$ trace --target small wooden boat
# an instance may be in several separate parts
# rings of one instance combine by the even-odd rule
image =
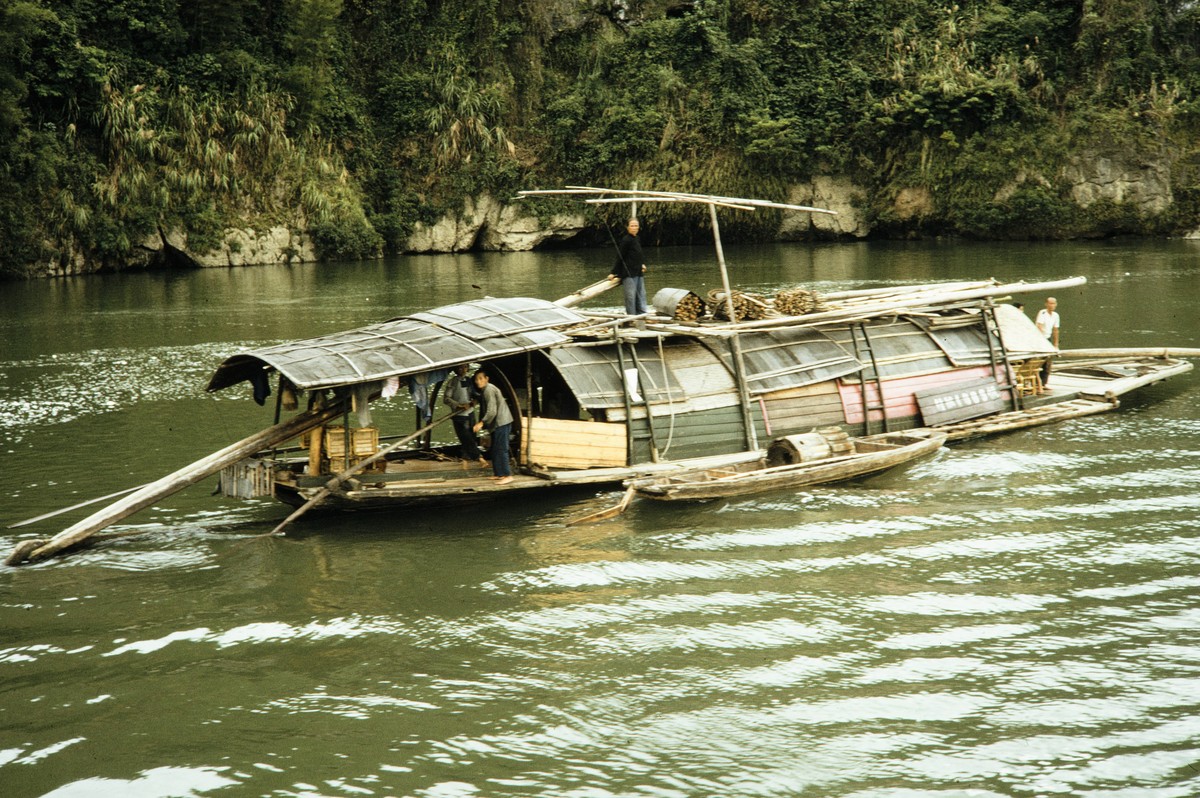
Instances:
[[[948,438],[947,432],[926,428],[849,438],[838,428],[828,428],[804,435],[791,436],[774,441],[761,459],[725,468],[713,468],[633,480],[627,484],[640,496],[663,501],[697,500],[732,497],[839,482],[876,474],[932,453],[941,447]]]

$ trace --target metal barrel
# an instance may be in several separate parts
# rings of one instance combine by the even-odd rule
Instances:
[[[686,297],[695,294],[687,289],[666,287],[659,290],[654,296],[652,304],[657,313],[674,318],[678,304]]]

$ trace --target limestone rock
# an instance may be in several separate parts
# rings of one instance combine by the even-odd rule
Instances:
[[[448,213],[432,225],[417,224],[406,245],[406,252],[459,252],[477,248],[493,251],[528,251],[547,240],[561,240],[571,238],[586,228],[586,218],[581,214],[558,214],[544,224],[538,217],[530,213],[519,203],[504,205],[487,194],[476,198],[467,198],[461,211]]]
[[[313,261],[317,259],[315,249],[311,239],[306,232],[293,229],[283,225],[277,225],[263,230],[256,230],[252,228],[230,228],[226,230],[222,244],[216,249],[209,252],[199,253],[189,251],[184,247],[180,247],[195,265],[203,267],[218,267],[273,264]]]
[[[548,240],[565,240],[576,236],[586,228],[586,220],[582,213],[572,214],[556,214],[545,224],[536,216],[528,213],[521,204],[513,204],[504,207],[494,221],[490,221],[482,234],[482,249],[496,251],[529,251]]]
[[[490,215],[499,215],[499,204],[488,195],[484,195],[476,199],[468,197],[465,201],[462,211],[448,213],[432,225],[417,223],[407,242],[406,250],[413,252],[461,252],[474,248],[477,239]]]
[[[803,212],[785,212],[779,231],[780,239],[792,239],[806,237],[814,232],[841,237],[865,238],[869,233],[870,227],[856,201],[866,192],[847,176],[824,176],[815,176],[811,182],[794,185],[789,192],[788,203],[822,208],[835,211],[837,216]]]
[[[1129,163],[1100,155],[1090,157],[1080,156],[1072,159],[1063,171],[1063,177],[1070,186],[1070,196],[1081,207],[1086,208],[1101,200],[1132,205],[1145,215],[1156,215],[1166,211],[1173,202],[1169,164],[1161,161]]]

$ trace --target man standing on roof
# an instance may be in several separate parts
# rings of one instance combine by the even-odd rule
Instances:
[[[626,314],[631,315],[640,315],[648,312],[644,278],[646,270],[641,244],[637,237],[640,227],[639,221],[634,217],[627,221],[626,233],[618,244],[618,255],[612,271],[607,278],[611,280],[619,280],[623,283]]]
[[[513,417],[499,389],[490,383],[490,377],[481,369],[474,374],[474,383],[481,395],[482,405],[482,418],[472,427],[476,433],[486,427],[491,433],[490,455],[492,460],[493,478],[499,484],[511,483],[513,479],[509,462],[509,441]]]
[[[1060,315],[1056,312],[1057,300],[1052,297],[1048,297],[1044,308],[1039,311],[1035,319],[1035,323],[1039,331],[1057,350],[1059,345]],[[1047,384],[1050,373],[1050,358],[1047,356],[1041,371],[1041,381],[1043,386]]]

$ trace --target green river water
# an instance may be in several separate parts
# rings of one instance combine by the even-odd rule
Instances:
[[[1111,413],[946,448],[934,457],[857,484],[682,507],[636,503],[625,515],[590,527],[564,527],[563,519],[616,501],[612,490],[439,511],[306,516],[284,539],[259,538],[287,513],[282,505],[211,497],[213,478],[125,521],[118,531],[146,531],[38,565],[0,569],[0,797],[368,796],[576,798],[722,796],[1181,798],[1200,795],[1200,386],[1195,373],[1144,390]],[[271,423],[272,408],[254,405],[245,386],[210,396],[202,388],[219,361],[239,349],[336,331],[484,294],[559,297],[606,274],[612,254],[601,250],[415,257],[376,262],[103,276],[0,285],[0,520],[4,525],[158,477]],[[1048,280],[1082,273],[1089,284],[1058,293],[1063,347],[1200,345],[1200,241],[1003,244],[952,243],[736,246],[726,251],[736,282],[753,291],[800,283],[820,290],[991,277]],[[705,292],[719,283],[709,248],[650,250],[649,292],[668,285]],[[24,529],[0,530],[0,555],[29,534],[49,536],[84,514],[80,511]],[[1031,314],[1044,297],[1023,297]]]

